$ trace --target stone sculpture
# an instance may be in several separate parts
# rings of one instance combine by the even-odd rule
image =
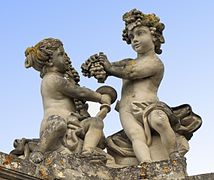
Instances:
[[[98,145],[102,147],[102,143],[104,142],[103,127],[103,121],[102,121],[110,110],[110,104],[114,102],[116,98],[116,91],[112,88],[108,86],[101,87],[96,92],[84,87],[80,87],[78,84],[79,79],[79,75],[71,65],[71,61],[65,52],[61,41],[53,38],[49,38],[41,41],[34,46],[27,49],[25,53],[26,57],[25,66],[27,68],[32,67],[39,72],[42,79],[41,90],[44,112],[44,117],[41,124],[40,133],[40,139],[35,143],[33,148],[30,148],[33,141],[27,141],[24,139],[15,141],[15,147],[17,148],[10,153],[18,155],[24,155],[25,158],[29,157],[30,151],[32,151],[30,159],[37,163],[42,162],[44,153],[56,151],[63,154],[82,153],[92,153]],[[92,101],[101,103],[101,109],[96,117],[91,117],[87,111],[87,105],[84,101]]]
[[[72,67],[70,59],[64,49],[63,44],[59,39],[48,38],[41,41],[34,46],[26,49],[25,54],[26,58],[25,63],[26,68],[32,67],[39,72],[42,79],[41,90],[44,112],[44,116],[41,125],[39,139],[18,139],[14,141],[14,148],[9,155],[1,154],[0,166],[6,166],[10,169],[23,170],[26,179],[31,175],[38,178],[45,179],[128,179],[182,179],[186,177],[186,165],[184,156],[189,149],[188,141],[196,130],[202,125],[201,117],[194,113],[190,105],[186,104],[175,107],[171,107],[159,100],[157,93],[164,74],[164,65],[157,55],[162,53],[161,46],[164,42],[163,31],[165,26],[155,14],[145,14],[138,10],[134,9],[122,15],[126,25],[123,34],[123,40],[130,44],[137,54],[136,58],[128,58],[111,63],[103,52],[93,55],[81,65],[83,75],[89,77],[95,77],[99,83],[104,83],[106,79],[112,76],[122,79],[123,83],[122,87],[121,98],[117,103],[115,110],[119,112],[122,130],[106,138],[103,132],[103,120],[111,109],[110,105],[117,99],[117,92],[111,86],[102,86],[95,91],[78,85],[80,78],[77,71]],[[86,101],[100,102],[100,110],[94,118],[88,112],[88,105]],[[30,160],[21,162],[19,158]],[[130,166],[126,168],[113,168]],[[107,153],[102,150],[107,148]]]
[[[164,25],[155,14],[146,14],[134,9],[122,15],[125,22],[125,28],[123,31],[123,40],[132,46],[133,50],[137,53],[137,57],[133,59],[129,58],[110,63],[106,55],[103,53],[92,55],[86,62],[82,64],[82,74],[89,77],[94,76],[100,82],[104,82],[108,76],[114,76],[122,79],[123,82],[120,102],[116,105],[119,112],[121,124],[124,130],[113,135],[108,138],[108,151],[115,159],[118,164],[127,165],[131,165],[141,163],[167,159],[173,159],[179,156],[183,156],[189,150],[188,141],[191,137],[193,132],[197,130],[201,125],[201,117],[193,113],[189,105],[183,105],[173,108],[169,107],[166,103],[160,101],[156,95],[164,73],[164,65],[157,54],[162,54],[161,45],[164,41],[163,33]]]

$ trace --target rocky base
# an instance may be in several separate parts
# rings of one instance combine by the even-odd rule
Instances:
[[[93,155],[84,155],[76,154],[65,156],[58,153],[47,154],[44,161],[37,165],[29,161],[20,159],[10,155],[5,154],[0,152],[0,180],[8,179],[11,180],[37,180],[41,179],[56,180],[70,180],[68,179],[77,180],[108,180],[121,180],[148,179],[146,180],[153,179],[159,180],[170,179],[174,179],[178,180],[183,179],[195,180],[200,179],[200,180],[207,179],[205,180],[214,179],[214,174],[208,174],[188,177],[186,173],[186,163],[185,159],[179,159],[149,163],[142,164],[141,166],[133,166],[122,168],[111,168],[106,166],[105,163],[106,160],[104,156],[92,154]]]
[[[187,177],[187,180],[214,180],[214,173],[207,173],[209,174],[204,174],[198,175]]]

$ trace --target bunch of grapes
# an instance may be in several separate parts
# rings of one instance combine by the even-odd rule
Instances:
[[[68,76],[66,77],[71,78],[77,83],[80,81],[80,77],[77,71],[71,66],[67,69],[65,76]]]
[[[64,75],[65,77],[69,79],[69,78],[73,79],[77,84],[80,80],[80,77],[78,73],[72,65],[72,63],[70,59],[66,53],[65,52],[65,56],[64,59],[65,57],[66,72]]]
[[[96,54],[92,56],[87,60],[86,61],[86,62],[82,64],[82,67],[81,65],[83,75],[90,78],[91,77],[95,77],[98,81],[100,83],[104,83],[107,77],[107,74],[102,63],[101,57],[103,57],[104,53],[100,52],[99,54]]]

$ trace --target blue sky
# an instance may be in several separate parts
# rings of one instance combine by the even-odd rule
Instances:
[[[190,142],[190,150],[187,155],[188,174],[194,174],[205,173],[214,171],[213,165],[214,161],[214,142],[212,138],[214,135],[213,127],[214,123],[212,116],[214,95],[214,86],[212,83],[214,75],[213,45],[214,39],[213,35],[214,31],[213,19],[214,17],[214,2],[211,0],[197,1],[193,0],[161,1],[149,0],[115,1],[111,0],[105,1],[100,1],[96,0],[86,1],[80,0],[76,1],[64,0],[60,1],[46,0],[28,1],[8,0],[1,3],[0,10],[0,19],[1,25],[0,31],[1,41],[0,45],[1,53],[0,80],[1,84],[0,103],[1,120],[0,131],[0,151],[8,153],[12,150],[13,140],[17,138],[34,138],[38,137],[40,124],[43,114],[42,104],[40,94],[40,84],[41,80],[38,72],[32,69],[24,69],[24,52],[27,47],[34,45],[39,41],[48,37],[60,38],[64,44],[65,50],[69,55],[75,68],[80,72],[80,66],[90,55],[102,51],[107,54],[108,58],[112,61],[118,60],[129,57],[134,58],[135,54],[129,45],[122,41],[121,35],[124,24],[121,17],[127,11],[133,8],[137,8],[145,13],[154,13],[158,15],[166,27],[164,34],[166,42],[162,47],[163,52],[160,56],[165,65],[165,75],[159,90],[159,98],[171,106],[176,106],[185,103],[191,104],[194,111],[202,117],[203,121],[203,125],[194,135]],[[112,111],[105,120],[105,134],[107,136],[121,129],[118,114]],[[97,84],[96,79],[89,79],[82,76],[80,84],[95,89],[103,84]],[[109,78],[105,84],[115,87],[120,95],[121,81],[115,78]],[[94,104],[91,104],[93,115],[97,110]]]

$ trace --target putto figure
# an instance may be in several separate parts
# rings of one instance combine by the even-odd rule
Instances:
[[[39,72],[42,79],[41,87],[42,101],[43,99],[44,116],[41,125],[39,143],[32,150],[31,158],[36,164],[42,161],[44,157],[44,153],[55,151],[66,154],[77,153],[90,153],[94,151],[103,136],[103,122],[102,120],[110,109],[111,100],[111,95],[104,94],[103,87],[96,92],[87,88],[78,86],[79,77],[78,74],[72,66],[69,58],[65,52],[61,41],[53,38],[48,38],[41,41],[34,46],[27,49],[25,53],[26,58],[25,65],[26,68],[32,67]],[[102,103],[101,110],[96,117],[91,117],[87,111],[87,105],[84,101],[90,101]],[[15,153],[18,151],[11,151]]]
[[[157,55],[162,53],[161,46],[164,41],[163,33],[164,25],[155,14],[145,14],[140,11],[134,9],[124,14],[123,19],[125,22],[125,28],[123,31],[123,40],[130,44],[137,55],[134,59],[128,58],[115,62],[111,63],[103,53],[101,53],[91,56],[82,66],[83,72],[90,77],[94,75],[98,82],[103,82],[109,76],[114,76],[122,79],[123,82],[121,95],[121,99],[118,105],[118,109],[122,126],[124,130],[108,138],[108,152],[113,155],[119,164],[133,164],[166,159],[170,158],[173,159],[188,152],[188,145],[187,140],[189,140],[193,132],[199,128],[201,124],[201,119],[191,111],[190,105],[183,105],[175,108],[171,108],[159,100],[157,95],[158,89],[164,74],[164,65]],[[99,65],[98,70],[102,69],[101,80],[99,80],[100,75],[94,72],[94,67],[89,66],[95,62]],[[122,160],[130,156],[136,157],[137,161],[132,161]],[[131,151],[127,152],[128,147]]]

